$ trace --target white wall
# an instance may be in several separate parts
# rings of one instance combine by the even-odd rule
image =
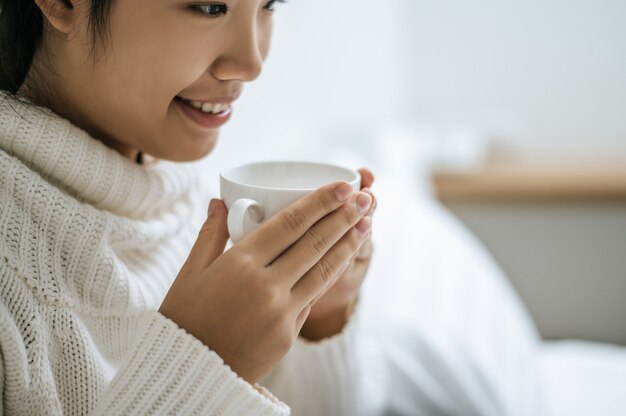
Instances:
[[[531,156],[548,157],[570,153],[575,156],[618,152],[626,156],[626,0],[526,0],[522,1],[482,0],[412,0],[404,2],[411,36],[406,36],[406,47],[411,57],[412,89],[410,116],[434,123],[475,125],[516,151]]]

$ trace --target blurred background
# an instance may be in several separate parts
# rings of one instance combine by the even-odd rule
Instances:
[[[348,0],[325,2],[291,0],[286,4],[276,3],[275,28],[272,49],[261,77],[244,91],[212,157],[214,172],[238,164],[260,160],[291,159],[338,162],[356,168],[366,166],[374,172],[379,183],[393,184],[402,192],[437,202],[458,217],[487,247],[522,297],[545,340],[571,338],[626,344],[626,57],[626,3],[622,0],[497,1],[493,0]]]

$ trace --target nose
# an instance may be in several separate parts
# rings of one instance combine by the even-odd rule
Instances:
[[[244,82],[249,82],[255,80],[261,74],[265,53],[266,55],[269,39],[257,29],[257,23],[241,22],[232,29],[228,34],[228,39],[224,44],[223,52],[213,65],[212,74],[215,78],[222,80],[238,80]]]

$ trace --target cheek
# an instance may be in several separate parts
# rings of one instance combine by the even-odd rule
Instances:
[[[162,113],[167,110],[173,98],[199,78],[206,72],[216,53],[211,42],[206,40],[206,36],[198,37],[198,30],[191,25],[185,25],[186,21],[178,12],[156,13],[149,19],[134,17],[129,13],[116,19],[115,36],[112,40],[115,65],[112,69],[115,73],[107,75],[118,84],[112,87],[123,93],[125,102],[134,103],[145,108],[152,108]]]

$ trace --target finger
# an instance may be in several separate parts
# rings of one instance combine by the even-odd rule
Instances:
[[[356,261],[352,267],[352,275],[356,276],[356,280],[352,282],[354,290],[359,291],[357,290],[361,287],[367,276],[371,261],[371,257],[366,259]]]
[[[368,235],[368,233],[364,234],[353,227],[349,232],[344,235],[339,242],[332,247],[325,256],[300,279],[291,290],[293,301],[302,306],[311,302],[328,289],[349,264],[350,259],[359,249],[361,245]],[[363,218],[363,223],[368,224],[371,220],[368,218]]]
[[[369,169],[365,168],[362,168],[358,170],[361,176],[361,188],[370,187],[374,181],[374,179],[375,179],[373,174]]]
[[[207,218],[200,231],[198,237],[193,246],[186,262],[186,265],[200,269],[206,269],[223,253],[229,238],[229,234],[227,226],[227,211],[223,201],[214,198],[209,206],[209,212]],[[211,214],[211,208],[214,208]]]
[[[319,292],[315,296],[307,305],[313,307],[326,293],[331,287],[333,287],[352,266],[353,262],[351,261],[346,261],[341,267],[335,274],[335,275],[325,289]]]
[[[361,276],[361,283],[365,280],[368,271],[373,257],[369,257],[364,259],[356,261],[354,265],[355,273],[360,276]]]
[[[299,199],[262,224],[259,228],[239,242],[240,248],[254,254],[265,265],[272,263],[276,258],[308,232],[310,228],[322,218],[336,210],[352,197],[354,191],[351,185],[344,181],[336,181],[312,192]]]
[[[371,258],[373,253],[373,244],[371,240],[371,233],[370,235],[361,247],[355,258],[355,259],[360,261],[366,259]]]
[[[370,216],[371,217],[375,211],[377,207],[377,200],[376,196],[372,193],[370,188],[363,188],[362,191],[367,193],[371,196],[373,201],[369,210],[366,214],[366,216]]]
[[[304,236],[290,247],[268,267],[271,268],[270,275],[280,276],[284,280],[286,275],[292,277],[285,282],[291,287],[308,271],[318,264],[317,268],[325,268],[329,265],[323,262],[319,265],[318,263],[337,242],[361,221],[371,204],[371,196],[360,192],[347,203],[315,224]],[[335,270],[335,268],[319,271],[328,278]],[[361,223],[359,227],[366,227],[362,232],[368,232],[371,222]],[[355,238],[363,234],[355,229]]]
[[[300,333],[305,322],[308,317],[311,310],[312,306],[311,304],[306,305],[299,314],[296,320],[296,333]]]

